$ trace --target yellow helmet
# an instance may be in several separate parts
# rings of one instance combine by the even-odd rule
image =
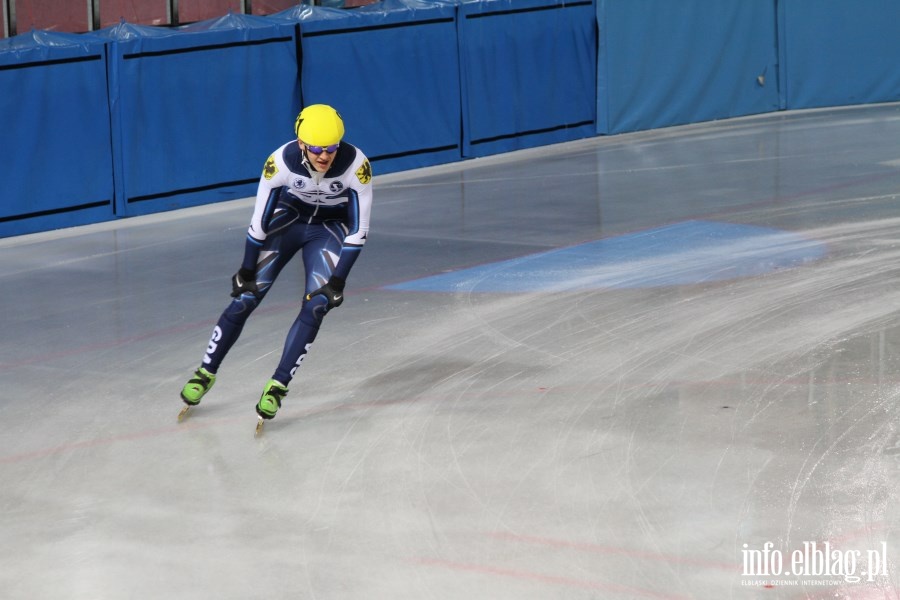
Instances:
[[[344,135],[344,127],[343,122],[338,112],[330,106],[322,104],[316,104],[305,107],[296,118],[295,129],[298,139],[308,145],[325,147],[339,143]]]

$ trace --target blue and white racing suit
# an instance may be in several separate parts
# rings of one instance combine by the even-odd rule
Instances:
[[[266,161],[259,183],[254,210],[247,237],[242,268],[256,272],[258,295],[246,292],[232,301],[222,314],[212,334],[202,366],[212,373],[216,373],[224,357],[238,338],[247,319],[265,296],[285,265],[300,251],[306,274],[305,292],[300,311],[288,334],[280,361],[272,379],[288,385],[317,335],[321,322],[328,311],[327,300],[322,294],[306,299],[307,294],[325,285],[332,275],[346,279],[367,238],[372,200],[372,169],[366,156],[355,146],[342,142],[327,173],[318,173],[301,151],[295,139],[280,147]]]

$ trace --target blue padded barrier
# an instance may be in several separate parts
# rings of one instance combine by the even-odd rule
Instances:
[[[293,118],[303,103],[326,102],[337,106],[347,122],[347,140],[359,145],[374,161],[376,174],[409,169],[595,135],[640,130],[778,110],[900,100],[899,0],[683,0],[387,0],[351,11],[302,6],[268,17],[233,15],[174,29],[121,25],[93,34],[72,35],[37,31],[0,42],[0,237],[253,195],[265,156],[293,135]],[[53,186],[33,189],[33,164],[52,156]]]
[[[8,236],[113,219],[113,166],[109,142],[110,128],[106,73],[107,58],[103,41],[87,35],[34,31],[0,41],[0,193],[0,236]]]
[[[346,140],[360,147],[372,161],[376,174],[453,162],[460,159],[460,101],[458,55],[456,44],[456,9],[453,3],[412,0],[386,0],[377,4],[350,10],[302,6],[279,13],[272,18],[300,23],[302,44],[301,79],[304,105],[322,103],[333,105],[342,115],[347,131]]]
[[[783,80],[786,108],[793,109],[893,101],[900,100],[900,0],[829,0],[824,7],[822,0],[779,0],[780,55],[784,73]]]
[[[598,17],[600,32],[600,54],[598,82],[598,133],[620,133],[773,111],[779,108],[777,57],[776,6],[775,1],[721,0],[694,0],[690,2],[673,2],[669,0],[598,0]]]
[[[459,42],[462,79],[462,116],[464,127],[463,157],[475,157],[588,137],[596,134],[596,9],[592,0],[477,0],[460,3]]]
[[[126,23],[98,32],[111,40],[111,86],[116,175],[117,215],[128,216],[254,195],[266,156],[293,136],[293,122],[299,107],[296,28],[261,17],[230,15],[175,30],[132,25]]]

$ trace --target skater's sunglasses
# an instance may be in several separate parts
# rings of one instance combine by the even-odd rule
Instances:
[[[315,146],[304,143],[308,150],[315,155],[319,155],[325,152],[330,154],[336,152],[340,144],[335,144],[327,146]]]

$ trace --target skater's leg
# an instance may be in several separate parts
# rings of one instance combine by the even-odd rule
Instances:
[[[300,313],[294,322],[288,334],[280,362],[272,378],[285,385],[289,384],[318,334],[319,328],[326,312],[327,300],[321,296],[317,296],[308,301],[304,300]]]
[[[237,339],[249,314],[257,307],[264,293],[258,298],[248,293],[233,300],[221,315],[218,322],[213,331],[200,367],[182,389],[181,398],[189,406],[196,406],[215,383],[217,370],[228,351]],[[184,412],[179,416],[179,420],[184,417]]]
[[[292,379],[316,337],[327,310],[327,299],[320,295],[306,300],[305,295],[325,284],[331,276],[338,259],[343,241],[343,233],[338,226],[326,224],[320,227],[309,239],[302,252],[306,278],[306,289],[300,312],[288,334],[280,362],[273,376],[273,380],[287,386]]]
[[[216,374],[222,361],[239,337],[248,318],[263,300],[281,271],[297,251],[299,246],[292,238],[289,233],[268,238],[260,252],[260,257],[257,265],[256,278],[258,291],[256,295],[247,292],[232,300],[222,313],[212,333],[200,367],[212,374]]]
[[[287,337],[283,353],[278,367],[273,376],[266,385],[256,407],[256,411],[261,419],[272,419],[280,407],[282,400],[287,393],[287,387],[317,334],[321,320],[324,315],[327,300],[320,295],[308,301],[304,300],[302,308]]]

